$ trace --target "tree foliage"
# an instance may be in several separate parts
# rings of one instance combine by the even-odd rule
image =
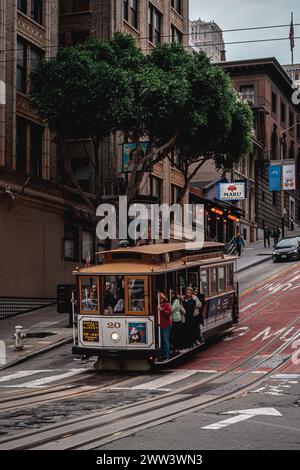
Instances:
[[[31,91],[32,105],[59,140],[65,140],[83,133],[91,139],[93,151],[89,159],[94,172],[97,198],[101,198],[102,189],[100,145],[102,140],[113,132],[121,131],[127,140],[138,141],[145,138],[150,140],[152,144],[147,155],[141,155],[129,179],[127,193],[131,200],[136,196],[143,177],[149,166],[167,158],[171,151],[176,151],[180,157],[179,167],[185,176],[186,182],[183,192],[187,189],[195,164],[200,168],[204,161],[212,158],[218,168],[227,169],[237,163],[249,150],[252,121],[252,114],[249,106],[238,98],[231,85],[229,77],[218,66],[213,66],[203,53],[190,53],[177,44],[162,44],[145,56],[136,45],[133,36],[117,33],[111,41],[92,39],[81,45],[59,51],[58,56],[47,61],[43,61],[31,77]],[[70,174],[70,161],[66,158],[67,166]]]

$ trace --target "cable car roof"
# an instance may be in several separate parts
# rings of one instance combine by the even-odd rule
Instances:
[[[102,264],[92,266],[75,271],[74,274],[81,275],[134,275],[141,276],[159,274],[186,269],[195,266],[203,266],[218,265],[234,261],[238,258],[236,256],[226,255],[220,250],[210,252],[205,254],[193,256],[194,251],[201,251],[198,244],[195,244],[194,250],[186,250],[186,243],[177,243],[175,244],[164,244],[130,248],[124,248],[102,252],[108,259]],[[159,258],[162,254],[173,252],[183,251],[182,257],[175,259],[163,260]],[[206,242],[203,248],[223,248],[224,244],[213,242]],[[131,254],[140,255],[140,259],[129,258]],[[128,258],[123,256],[118,258],[117,254],[123,255],[128,253]],[[190,251],[191,256],[186,255]]]
[[[102,251],[95,254],[100,255],[111,253],[113,254],[120,253],[133,253],[149,255],[160,255],[178,251],[198,251],[202,249],[217,248],[221,249],[225,246],[223,243],[215,242],[205,242],[200,248],[200,244],[196,242],[187,242],[183,243],[180,242],[167,244],[164,243],[132,247],[122,248],[118,248],[113,250],[107,251]]]

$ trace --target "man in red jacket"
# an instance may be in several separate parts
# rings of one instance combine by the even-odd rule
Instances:
[[[163,360],[166,361],[170,359],[170,339],[172,327],[172,311],[171,306],[168,302],[166,296],[162,293],[159,294],[160,301],[160,305],[158,305],[158,311],[160,315],[161,339],[163,355]]]

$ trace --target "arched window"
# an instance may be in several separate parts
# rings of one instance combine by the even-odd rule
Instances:
[[[271,158],[272,160],[276,160],[278,157],[278,139],[276,127],[274,126],[271,139]]]

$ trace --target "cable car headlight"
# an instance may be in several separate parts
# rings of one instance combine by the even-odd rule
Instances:
[[[111,334],[111,337],[112,341],[116,343],[120,341],[121,337],[119,333],[114,332],[114,333]]]

